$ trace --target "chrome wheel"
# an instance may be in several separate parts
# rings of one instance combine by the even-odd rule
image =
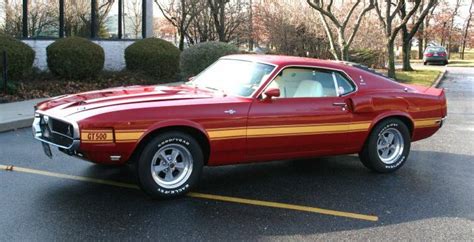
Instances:
[[[388,128],[381,133],[378,138],[377,143],[377,152],[380,159],[383,163],[389,165],[393,164],[398,161],[403,152],[404,146],[404,142],[402,134],[397,129],[393,128]]]
[[[193,165],[193,161],[192,156],[189,150],[185,147],[179,144],[169,144],[160,148],[155,154],[152,161],[151,166],[151,170],[152,176],[155,182],[160,186],[167,189],[172,189],[176,188],[180,186],[188,180],[192,172]]]

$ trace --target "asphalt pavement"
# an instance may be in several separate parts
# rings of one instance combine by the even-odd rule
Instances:
[[[466,68],[448,68],[448,72],[440,87],[446,88],[448,100],[448,118],[442,129],[431,138],[414,143],[409,157],[404,167],[394,174],[375,174],[363,167],[355,155],[209,168],[205,168],[201,182],[195,190],[196,194],[208,194],[208,198],[188,197],[164,201],[152,201],[144,193],[134,188],[136,179],[133,166],[117,167],[94,165],[55,151],[53,159],[47,158],[42,152],[41,145],[32,138],[30,128],[0,134],[0,165],[26,168],[12,171],[0,170],[0,241],[49,240],[170,240],[174,241],[235,240],[409,240],[473,240],[474,231],[474,70]],[[375,217],[377,221],[342,215],[338,212]],[[230,201],[218,200],[219,196],[223,196]],[[277,202],[280,207],[267,206]]]

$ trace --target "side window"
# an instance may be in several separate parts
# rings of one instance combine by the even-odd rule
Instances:
[[[344,95],[354,91],[355,89],[351,81],[350,81],[344,76],[340,73],[338,72],[334,72],[335,77],[337,81],[338,89],[338,94],[340,95]]]
[[[268,87],[269,88],[279,88],[281,94],[280,98],[291,98],[314,97],[333,97],[338,95],[336,84],[332,71],[309,68],[286,68],[276,77]]]

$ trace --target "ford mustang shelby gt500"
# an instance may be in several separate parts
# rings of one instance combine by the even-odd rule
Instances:
[[[280,56],[234,55],[222,58],[185,84],[178,86],[140,86],[122,87],[57,97],[40,103],[36,107],[33,131],[35,138],[42,142],[46,155],[51,156],[50,145],[58,147],[60,151],[92,162],[106,164],[124,164],[135,161],[141,188],[153,197],[174,197],[185,193],[197,183],[203,167],[242,163],[358,153],[363,164],[373,171],[385,173],[395,171],[407,161],[411,142],[430,137],[440,128],[447,113],[446,97],[442,89],[400,84],[358,64],[304,58]]]

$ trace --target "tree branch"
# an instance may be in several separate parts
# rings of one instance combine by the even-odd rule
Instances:
[[[322,14],[326,16],[333,22],[336,27],[340,28],[341,26],[340,22],[337,19],[332,13],[324,9],[320,2],[314,2],[310,0],[307,0],[307,3],[313,8]],[[332,4],[332,0],[330,4],[331,6]]]
[[[362,21],[362,19],[366,13],[373,9],[375,7],[374,4],[374,0],[370,0],[370,1],[369,5],[365,8],[363,10],[358,16],[356,20],[356,23],[350,36],[348,42],[347,40],[347,44],[349,47],[352,43],[359,28]]]

